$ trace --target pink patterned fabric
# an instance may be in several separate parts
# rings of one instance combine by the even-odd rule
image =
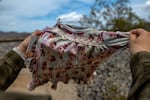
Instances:
[[[31,82],[28,89],[32,90],[36,87],[40,85],[44,84],[50,81],[53,83],[52,88],[56,89],[57,85],[57,82],[61,81],[65,83],[66,83],[71,79],[75,80],[78,83],[82,82],[87,83],[90,77],[93,73],[94,71],[105,58],[107,58],[113,53],[117,50],[124,47],[127,47],[128,43],[128,38],[129,32],[115,32],[99,31],[94,29],[73,27],[73,26],[60,23],[58,23],[52,28],[46,28],[43,33],[40,37],[33,37],[28,48],[28,53],[27,53],[30,58],[27,59],[26,63],[32,73],[33,80]]]

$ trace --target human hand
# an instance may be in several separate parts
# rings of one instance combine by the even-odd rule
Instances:
[[[130,31],[131,33],[129,39],[130,37],[130,50],[131,54],[134,54],[141,51],[145,51],[150,52],[150,32],[147,31],[143,29],[135,29]]]
[[[42,32],[43,31],[37,30],[34,32],[23,40],[24,41],[20,43],[16,48],[25,55],[26,55],[26,52],[27,48],[32,36],[37,36],[35,35],[39,36]]]

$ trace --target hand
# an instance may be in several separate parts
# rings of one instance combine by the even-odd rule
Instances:
[[[131,32],[130,37],[130,50],[131,54],[134,54],[141,51],[145,51],[150,52],[150,32],[147,31],[143,29],[136,29],[129,31]]]
[[[31,35],[24,39],[22,43],[20,43],[17,47],[17,49],[23,53],[25,56],[26,54],[26,52],[27,48],[32,36],[38,35],[38,36],[43,32],[39,30],[36,30],[36,31],[31,34]]]

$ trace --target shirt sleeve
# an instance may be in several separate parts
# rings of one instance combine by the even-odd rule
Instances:
[[[25,54],[21,51],[16,48],[18,47],[14,47],[13,50],[14,51],[25,61],[26,59]]]
[[[132,80],[131,90],[129,91],[128,100],[149,100],[150,98],[150,54],[149,52],[141,51],[143,52],[136,53],[136,54],[132,56],[130,64],[132,76],[133,82]]]
[[[8,52],[4,57],[0,59],[0,90],[4,91],[5,90],[9,87],[16,78],[19,73],[21,69],[21,68],[25,66],[24,64],[24,60],[14,51],[12,50]]]

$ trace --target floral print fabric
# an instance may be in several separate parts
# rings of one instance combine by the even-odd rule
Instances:
[[[50,81],[53,83],[51,87],[56,89],[57,85],[57,82],[61,81],[65,83],[66,83],[71,79],[75,80],[75,82],[79,83],[84,82],[82,83],[86,83],[88,82],[90,77],[92,76],[94,71],[104,59],[108,57],[112,54],[117,50],[124,47],[127,47],[128,43],[128,38],[129,32],[115,32],[99,31],[95,29],[85,28],[75,27],[73,26],[60,23],[57,23],[54,27],[50,28],[45,28],[43,34],[42,33],[40,37],[33,37],[31,41],[30,42],[27,53],[29,58],[27,59],[26,63],[32,73],[32,77],[33,79],[29,85],[29,89],[32,90],[37,87],[37,86],[42,85]]]

